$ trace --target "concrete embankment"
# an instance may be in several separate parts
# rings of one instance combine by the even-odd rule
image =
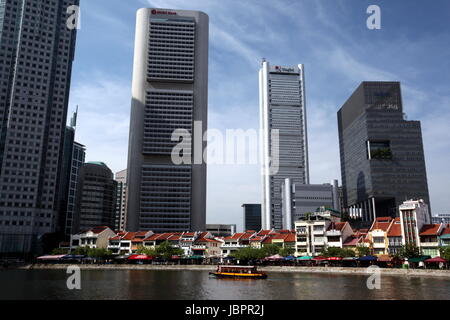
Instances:
[[[180,271],[184,270],[197,271],[214,271],[217,266],[211,265],[132,265],[128,264],[118,265],[111,265],[80,264],[79,267],[84,270],[136,270],[169,271]],[[269,272],[309,273],[335,274],[362,275],[370,274],[366,268],[334,267],[310,267],[288,266],[260,266],[258,270]],[[387,269],[379,268],[381,274],[385,275],[402,276],[425,277],[439,277],[450,278],[450,270],[420,269]],[[20,267],[15,269],[39,270],[66,269],[69,265],[67,264],[33,264]]]

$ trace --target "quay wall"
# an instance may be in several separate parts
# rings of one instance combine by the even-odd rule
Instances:
[[[215,271],[216,265],[140,265],[122,264],[124,265],[110,264],[101,265],[93,264],[79,264],[80,269],[85,270],[138,270],[161,271],[181,271],[185,270],[194,271]],[[268,272],[310,273],[335,274],[369,275],[369,271],[365,268],[337,267],[310,267],[288,266],[259,266],[257,270]],[[386,269],[380,268],[381,275],[407,276],[422,277],[426,276],[435,277],[443,277],[450,278],[450,270],[424,269]],[[39,270],[66,269],[71,264],[32,264],[14,268],[16,269]]]

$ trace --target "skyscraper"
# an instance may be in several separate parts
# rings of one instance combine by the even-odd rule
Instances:
[[[283,225],[282,194],[282,188],[286,179],[290,179],[292,184],[309,184],[308,151],[305,95],[304,66],[300,65],[292,67],[272,66],[264,59],[259,73],[260,91],[260,126],[262,131],[261,140],[262,184],[263,191],[262,202],[262,229],[281,229]],[[278,142],[276,136],[274,130],[279,130]],[[270,172],[270,166],[279,168]]]
[[[68,27],[67,21],[71,18],[69,6],[78,5],[79,0],[1,0],[0,5],[0,251],[13,252],[28,252],[37,248],[37,240],[41,235],[55,231],[57,220],[59,179],[68,103],[72,64],[74,56],[76,29]]]
[[[78,179],[75,211],[72,228],[73,233],[87,230],[95,227],[106,226],[114,230],[114,223],[116,203],[117,182],[113,178],[113,173],[104,162],[89,162],[82,165],[80,169]]]
[[[261,204],[244,204],[242,205],[243,209],[243,215],[244,219],[243,220],[244,232],[248,230],[252,230],[259,231],[262,229],[261,226]]]
[[[338,112],[338,120],[341,166],[344,206],[352,218],[373,221],[376,217],[391,216],[398,216],[398,207],[407,199],[422,199],[429,206],[429,198],[421,126],[420,121],[407,121],[404,116],[401,92],[399,82],[363,82],[355,91]]]
[[[126,222],[126,210],[127,188],[127,170],[125,169],[115,174],[115,179],[117,183],[116,211],[115,218],[115,231],[121,231],[125,230]]]
[[[139,9],[137,15],[134,66],[133,74],[131,116],[128,161],[128,184],[127,231],[150,230],[157,232],[173,232],[191,230],[204,230],[206,221],[206,164],[193,155],[203,154],[194,151],[204,149],[206,145],[202,138],[207,126],[208,56],[209,19],[207,15],[198,11],[159,9]],[[191,163],[175,164],[171,158],[172,150],[180,141],[172,141],[172,133],[177,129],[182,129],[194,135],[189,152],[183,155],[191,159]]]

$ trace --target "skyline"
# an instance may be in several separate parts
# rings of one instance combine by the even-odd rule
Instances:
[[[69,112],[78,104],[80,108],[76,140],[87,147],[87,161],[104,161],[115,172],[125,169],[131,99],[131,80],[135,17],[138,8],[147,7],[201,10],[210,16],[210,59],[209,128],[226,129],[259,129],[258,70],[263,56],[275,64],[292,65],[305,63],[306,102],[308,126],[311,183],[327,183],[335,178],[340,179],[336,112],[361,82],[367,80],[401,81],[403,90],[404,109],[409,119],[422,121],[426,161],[432,209],[434,214],[446,212],[445,183],[450,177],[445,166],[445,160],[448,156],[449,136],[445,119],[450,113],[445,107],[450,101],[450,97],[447,89],[449,61],[443,59],[450,53],[447,37],[449,29],[445,22],[450,14],[450,4],[442,2],[412,7],[397,3],[388,5],[386,1],[337,2],[326,6],[323,2],[283,1],[261,4],[246,2],[232,5],[214,1],[193,1],[186,5],[179,1],[137,1],[125,4],[115,1],[108,1],[108,6],[98,7],[103,1],[81,2],[81,29],[78,34]],[[242,225],[242,203],[261,203],[260,168],[258,164],[245,166],[208,166],[207,223],[236,223],[239,230]],[[382,9],[382,30],[368,30],[366,26],[366,9],[372,2],[376,2]],[[427,101],[436,101],[434,112],[426,113]],[[301,19],[291,15],[293,11],[281,4],[290,4],[296,8]],[[433,59],[423,60],[424,51],[434,53]],[[413,19],[421,14],[434,19]],[[424,64],[422,69],[413,68],[414,63]],[[285,33],[289,26],[297,28],[291,33]],[[294,41],[296,36],[302,45],[298,47]],[[414,37],[419,40],[415,43],[408,42]],[[377,52],[381,44],[384,51]]]

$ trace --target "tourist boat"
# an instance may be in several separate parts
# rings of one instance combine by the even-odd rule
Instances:
[[[263,279],[267,278],[267,274],[263,272],[257,271],[257,266],[230,266],[218,265],[216,271],[217,272],[210,272],[209,274],[214,276],[218,278],[225,278],[246,279]]]

